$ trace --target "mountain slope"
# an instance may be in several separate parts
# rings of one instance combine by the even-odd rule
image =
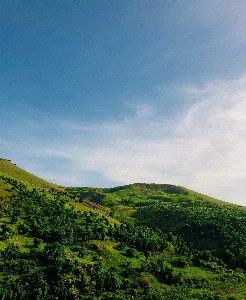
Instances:
[[[244,242],[244,210],[208,202],[206,197],[202,199],[183,188],[170,185],[137,184],[109,189],[79,188],[55,189],[53,185],[41,180],[8,162],[3,161],[0,169],[0,298],[5,300],[22,299],[73,300],[84,299],[92,300],[113,299],[137,299],[142,300],[177,299],[181,300],[188,299],[246,299],[245,255]],[[205,237],[213,234],[221,239],[221,243],[235,240],[231,247],[227,247],[228,252],[218,253],[216,244],[208,251],[204,245],[197,246],[189,241],[192,237],[199,239],[202,230]],[[226,214],[228,230],[218,231],[226,226],[218,227],[216,232],[212,233],[211,220],[217,226],[223,219]]]
[[[34,185],[36,186],[50,189],[53,188],[56,190],[60,190],[64,189],[62,187],[55,184],[53,184],[42,179],[20,168],[13,163],[9,160],[8,159],[0,158],[0,174],[24,181],[28,184]]]

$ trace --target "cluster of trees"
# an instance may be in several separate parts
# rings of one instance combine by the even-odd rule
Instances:
[[[182,236],[186,242],[189,242],[199,249],[205,249],[210,250],[233,268],[241,268],[246,269],[246,215],[246,211],[235,207],[229,207],[203,201],[191,201],[188,203],[183,202],[169,205],[162,203],[151,205],[150,210],[156,217],[156,221],[161,222],[164,231],[169,229],[164,224],[178,224],[173,232]]]

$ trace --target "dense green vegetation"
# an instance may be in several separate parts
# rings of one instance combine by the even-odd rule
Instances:
[[[6,160],[0,160],[0,299],[96,299],[181,299],[246,299],[246,216],[245,209],[188,190],[184,188],[170,185],[137,184],[109,189],[81,188],[63,188],[46,182],[22,170]]]

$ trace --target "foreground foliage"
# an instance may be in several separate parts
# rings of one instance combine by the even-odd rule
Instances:
[[[245,210],[202,199],[179,187],[164,185],[135,185],[110,189],[71,188],[66,190],[53,186],[47,189],[30,181],[21,180],[21,175],[17,178],[9,173],[3,171],[0,175],[1,204],[0,209],[0,297],[5,300],[20,299],[119,299],[193,299],[246,299],[245,252]],[[121,223],[113,218],[117,216]]]

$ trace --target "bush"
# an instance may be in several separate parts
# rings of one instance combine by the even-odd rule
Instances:
[[[136,253],[136,250],[132,248],[128,248],[126,251],[126,255],[129,257],[134,257]]]

